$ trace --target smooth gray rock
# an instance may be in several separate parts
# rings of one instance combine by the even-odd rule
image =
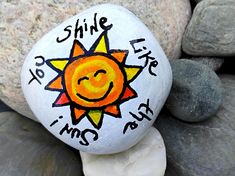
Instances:
[[[230,56],[235,55],[235,0],[206,0],[199,3],[194,10],[192,18],[187,28],[183,37],[182,46],[183,50],[187,53],[191,55],[204,56]]]
[[[194,61],[183,59],[171,61],[171,65],[173,74],[173,83],[171,91],[166,104],[167,107],[174,116],[182,120],[189,122],[198,122],[207,119],[215,114],[222,102],[223,93],[223,89],[220,80],[213,70],[206,66],[198,63]]]
[[[21,116],[14,112],[2,112],[0,115],[0,175],[3,176],[67,176],[82,176],[82,168],[79,154],[74,152],[74,151],[51,135],[39,124],[28,119],[20,117]]]
[[[191,57],[193,58],[189,58],[187,59],[192,60],[205,65],[211,68],[212,70],[217,71],[219,69],[220,69],[224,62],[224,59],[223,58],[209,57]]]
[[[235,168],[235,96],[235,75],[225,75],[221,77],[223,85],[225,88],[225,98],[221,107],[217,114],[212,118],[206,121],[199,123],[193,123],[191,124],[183,122],[171,117],[169,114],[161,114],[155,124],[162,135],[166,145],[168,162],[168,167],[166,172],[166,176],[234,176]]]

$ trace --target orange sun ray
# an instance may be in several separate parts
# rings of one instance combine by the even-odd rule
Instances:
[[[118,62],[123,63],[125,60],[128,54],[128,51],[126,50],[121,51],[123,50],[114,50],[111,54]]]
[[[107,106],[104,110],[105,113],[110,114],[117,117],[121,115],[120,110],[118,106],[119,105],[111,105]]]
[[[86,50],[82,44],[77,40],[74,40],[73,46],[71,50],[71,57],[70,55],[71,58],[76,57],[82,55],[84,55],[86,51]]]
[[[63,90],[62,80],[62,76],[58,76],[52,80],[46,87],[47,90],[57,90],[58,91]]]
[[[70,102],[66,94],[64,92],[62,93],[61,93],[53,104],[53,107],[57,106],[61,106],[68,105]]]
[[[82,109],[74,108],[73,107],[74,116],[76,121],[80,120],[81,118],[87,111]]]
[[[126,101],[133,98],[137,97],[137,93],[129,86],[127,86],[123,95],[121,99],[121,101]]]

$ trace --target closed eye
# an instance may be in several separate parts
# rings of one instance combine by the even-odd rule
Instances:
[[[99,70],[97,70],[94,75],[95,78],[99,73],[101,73],[106,74],[107,72],[105,70],[101,69]]]
[[[85,76],[86,77],[83,77],[79,79],[78,80],[78,84],[82,83],[80,82],[84,80],[89,80],[89,78]]]

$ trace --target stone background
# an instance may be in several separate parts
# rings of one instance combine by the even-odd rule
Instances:
[[[235,71],[234,67],[235,51],[235,0],[156,0],[138,1],[124,0],[97,0],[93,1],[87,0],[37,0],[33,1],[25,0],[0,0],[0,7],[0,125],[0,176],[42,176],[61,175],[110,176],[110,172],[115,176],[129,175],[134,176],[163,176],[165,171],[165,176],[234,176],[235,168]],[[165,106],[147,136],[136,146],[122,153],[106,156],[89,155],[75,150],[64,144],[49,133],[38,123],[32,120],[36,120],[24,99],[20,85],[20,70],[25,57],[35,43],[45,34],[63,21],[89,7],[103,2],[109,2],[125,6],[133,12],[148,26],[160,43],[170,61],[173,72],[173,84],[171,92]]]

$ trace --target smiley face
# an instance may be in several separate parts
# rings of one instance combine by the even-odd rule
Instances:
[[[64,75],[65,86],[68,94],[71,100],[80,105],[84,107],[102,107],[106,105],[111,104],[117,100],[120,96],[123,91],[123,87],[125,78],[123,72],[120,68],[117,62],[104,55],[93,55],[78,59],[74,61],[70,64],[68,66],[65,70]]]

